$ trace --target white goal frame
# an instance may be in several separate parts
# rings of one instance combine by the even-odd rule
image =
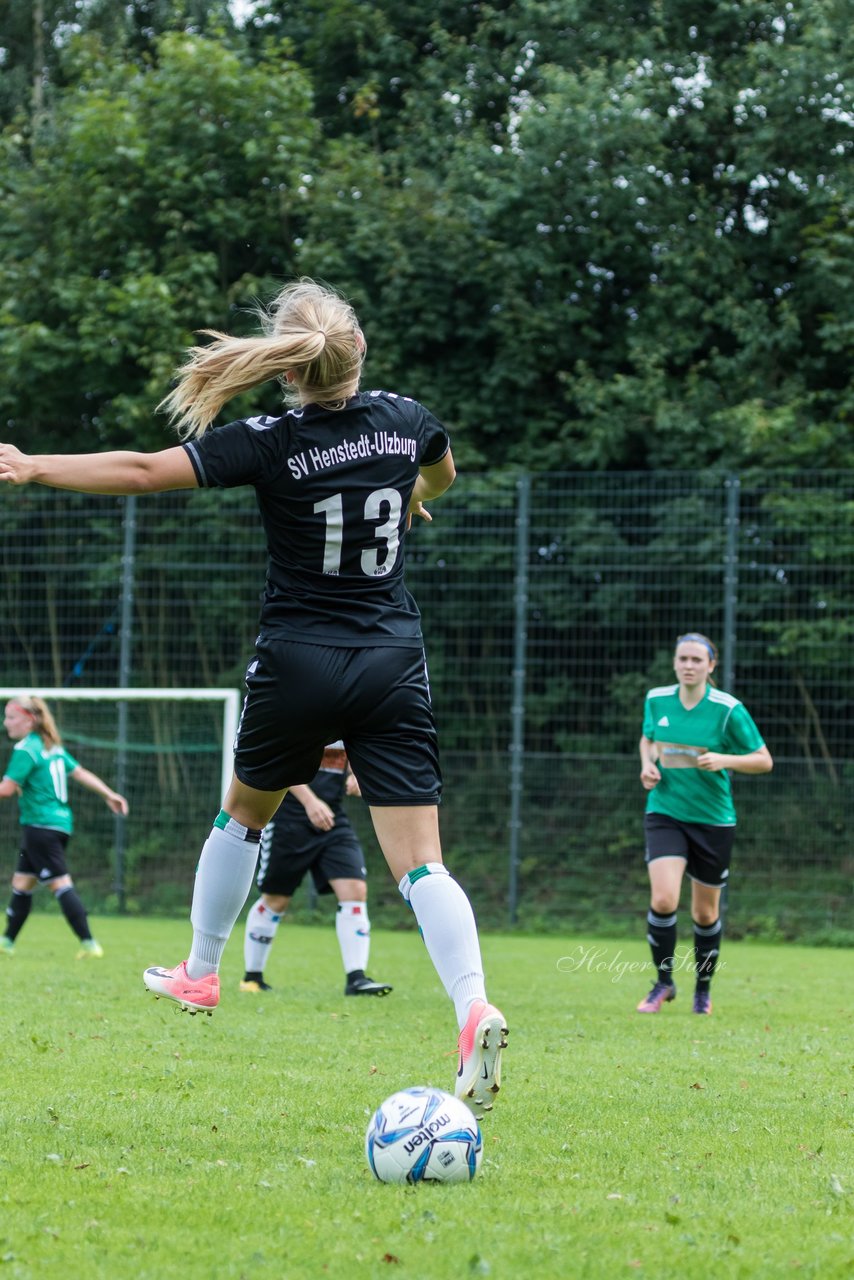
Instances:
[[[223,730],[220,800],[224,798],[232,779],[233,765],[233,750],[240,716],[241,694],[235,689],[209,688],[96,688],[86,687],[34,688],[19,686],[0,686],[0,697],[4,702],[17,696],[43,698],[46,702],[71,701],[95,701],[119,703],[133,701],[222,702]],[[117,749],[121,750],[121,744],[117,743]]]

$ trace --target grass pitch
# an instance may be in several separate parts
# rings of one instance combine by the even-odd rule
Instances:
[[[334,928],[282,926],[267,973],[276,990],[265,997],[238,994],[242,965],[239,929],[225,953],[223,1001],[213,1018],[189,1016],[143,992],[140,974],[148,963],[175,963],[187,952],[189,925],[173,921],[96,920],[105,960],[75,962],[76,943],[58,913],[31,916],[13,958],[0,957],[3,1041],[0,1110],[0,1280],[118,1280],[299,1280],[312,1278],[448,1280],[462,1276],[686,1280],[797,1276],[827,1280],[854,1275],[854,1012],[851,953],[726,943],[710,1019],[690,1014],[691,973],[682,973],[678,999],[655,1017],[632,1012],[650,982],[644,945],[570,938],[483,937],[490,995],[506,1012],[511,1030],[502,1091],[484,1126],[484,1164],[470,1186],[399,1188],[374,1183],[364,1161],[363,1139],[370,1112],[387,1094],[416,1083],[452,1088],[456,1032],[452,1012],[415,931],[373,933],[371,973],[396,985],[388,999],[345,999]]]

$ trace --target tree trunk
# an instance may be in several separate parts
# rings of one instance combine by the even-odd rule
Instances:
[[[33,129],[37,128],[44,111],[44,82],[45,60],[44,31],[44,0],[33,0],[33,56],[32,79],[32,117]]]

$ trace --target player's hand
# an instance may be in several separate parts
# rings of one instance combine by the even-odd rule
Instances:
[[[35,471],[35,464],[31,458],[12,445],[0,443],[0,482],[16,485],[26,484],[33,478]]]
[[[118,815],[127,816],[129,809],[128,801],[124,797],[114,792],[105,797],[106,802],[111,811]]]
[[[335,815],[329,806],[317,797],[306,806],[306,813],[312,825],[319,830],[324,831],[331,830],[335,822]]]
[[[727,767],[727,757],[719,753],[706,751],[697,757],[697,767],[702,770],[707,771],[721,771]]]
[[[640,778],[642,785],[645,790],[650,791],[661,781],[661,775],[659,769],[654,763],[650,762],[643,767],[641,771]]]
[[[428,523],[432,522],[432,516],[421,501],[416,501],[411,504],[407,515],[406,530],[409,531],[411,527],[413,516],[417,516]]]

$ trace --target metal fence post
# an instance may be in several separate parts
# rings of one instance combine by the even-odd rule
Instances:
[[[726,476],[724,483],[726,497],[724,571],[723,582],[724,605],[722,685],[725,691],[732,693],[735,679],[736,639],[736,623],[738,598],[738,536],[740,517],[740,479],[737,474],[731,473]]]
[[[723,572],[723,638],[722,688],[732,694],[735,680],[737,608],[738,604],[738,536],[740,517],[740,477],[734,473],[728,473],[724,482],[726,500],[725,525],[725,544]],[[723,888],[720,900],[720,917],[725,923],[729,905],[729,886],[728,881]]]
[[[136,530],[136,496],[125,497],[123,521],[123,543],[120,604],[120,641],[118,687],[127,689],[131,684],[132,661],[133,617]],[[128,702],[120,701],[117,705],[117,731],[116,790],[123,796],[127,787],[128,767]],[[126,824],[123,815],[117,814],[114,819],[115,865],[115,888],[119,913],[124,913],[126,909],[125,864],[126,838]]]
[[[510,767],[509,871],[508,882],[508,908],[510,924],[516,924],[518,903],[518,869],[520,858],[524,757],[526,650],[527,642],[528,572],[528,547],[529,543],[531,476],[524,472],[517,482],[514,597],[514,651],[512,676]]]

